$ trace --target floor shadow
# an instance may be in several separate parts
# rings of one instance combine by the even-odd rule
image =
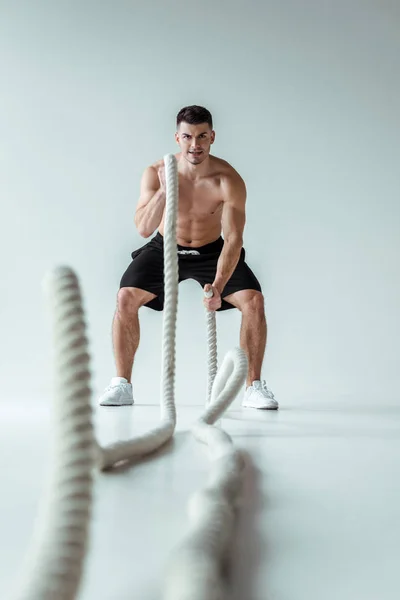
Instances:
[[[241,432],[231,434],[233,439],[243,438],[248,439],[262,438],[267,439],[283,439],[287,438],[308,439],[312,438],[333,439],[370,439],[386,441],[400,441],[400,426],[394,427],[375,426],[374,428],[358,427],[355,426],[351,427],[331,426],[306,423],[299,424],[293,423],[293,427],[297,426],[297,430],[289,431],[258,431],[239,433]]]

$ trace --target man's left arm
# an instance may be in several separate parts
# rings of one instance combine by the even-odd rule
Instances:
[[[237,174],[226,179],[223,183],[223,188],[224,202],[222,214],[222,229],[224,240],[224,245],[217,264],[217,269],[214,281],[211,285],[221,294],[237,265],[243,244],[243,234],[245,222],[246,187],[242,178]]]

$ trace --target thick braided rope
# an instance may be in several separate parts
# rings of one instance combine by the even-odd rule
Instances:
[[[53,427],[54,441],[52,472],[46,499],[42,503],[30,551],[16,590],[12,597],[18,600],[71,600],[75,598],[79,585],[87,545],[92,499],[92,474],[95,456],[95,444],[92,421],[89,357],[81,295],[76,275],[68,268],[59,267],[45,281],[52,306],[55,356],[55,415]]]
[[[242,350],[236,348],[227,353],[215,379],[211,401],[206,411],[194,426],[192,432],[196,439],[208,445],[211,455],[212,462],[206,486],[192,496],[189,506],[190,529],[184,540],[173,553],[167,569],[163,600],[226,600],[229,596],[224,570],[229,562],[232,549],[238,505],[241,497],[244,463],[241,453],[235,448],[229,435],[221,429],[213,425],[230,404],[242,385],[247,373],[247,358]]]
[[[164,241],[164,277],[165,295],[162,344],[161,402],[161,421],[157,426],[148,432],[129,441],[119,442],[104,448],[98,447],[99,464],[100,468],[105,469],[113,466],[119,462],[154,451],[166,443],[173,435],[176,424],[176,412],[174,395],[175,373],[175,350],[176,328],[178,296],[178,260],[176,244],[176,226],[178,202],[178,181],[177,164],[174,155],[166,155],[164,159],[166,176],[166,209],[165,228],[167,232]]]
[[[212,389],[214,380],[216,376],[218,367],[217,362],[217,344],[216,321],[215,311],[206,311],[207,344],[208,353],[207,360],[207,398],[206,405],[208,405],[211,400]],[[205,293],[206,297],[212,297],[212,290],[211,294]]]

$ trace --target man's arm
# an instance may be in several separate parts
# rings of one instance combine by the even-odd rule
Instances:
[[[135,224],[141,236],[146,238],[150,236],[160,224],[165,207],[166,196],[165,179],[165,174],[164,167],[157,168],[152,166],[145,169],[141,182],[140,196],[135,215]]]
[[[243,244],[243,234],[245,223],[246,186],[242,178],[237,173],[236,175],[227,178],[223,183],[223,188],[224,202],[222,214],[222,230],[224,238],[224,246],[218,261],[216,275],[212,285],[221,294],[237,265]]]

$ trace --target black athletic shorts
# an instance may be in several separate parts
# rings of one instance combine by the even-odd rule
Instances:
[[[158,232],[149,242],[131,254],[132,261],[122,277],[119,288],[128,287],[136,287],[154,294],[158,296],[144,305],[158,311],[163,310],[164,302],[164,293],[163,236]],[[203,288],[207,284],[213,284],[216,272],[218,259],[225,241],[220,236],[216,241],[200,247],[194,248],[178,245],[179,282],[188,279],[195,279]],[[219,311],[234,308],[232,304],[222,299],[235,292],[248,289],[261,291],[261,287],[254,274],[245,262],[245,250],[242,248],[238,263],[231,277],[221,293],[222,301]]]

